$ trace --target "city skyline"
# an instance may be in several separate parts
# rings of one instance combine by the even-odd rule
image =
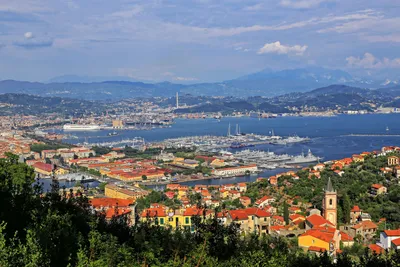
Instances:
[[[400,41],[400,19],[397,15],[400,5],[387,0],[378,2],[357,0],[351,2],[336,0],[306,0],[242,1],[230,0],[216,1],[206,0],[184,1],[129,1],[125,0],[109,2],[93,0],[82,2],[75,1],[59,2],[29,0],[31,1],[0,1],[0,79],[11,79],[35,81],[47,81],[53,77],[72,74],[86,76],[126,77],[146,81],[169,81],[179,83],[195,83],[228,80],[266,68],[277,69],[312,67],[322,67],[345,70],[354,75],[394,79],[400,64],[397,45]]]

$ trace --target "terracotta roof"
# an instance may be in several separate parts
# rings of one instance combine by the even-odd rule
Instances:
[[[301,237],[306,236],[311,236],[326,242],[331,242],[333,239],[334,233],[328,231],[324,231],[317,229],[312,229],[307,231],[301,235],[300,235]]]
[[[165,213],[164,209],[160,208],[151,208],[143,210],[141,217],[145,218],[146,217],[166,217],[166,213]]]
[[[269,196],[265,196],[263,197],[262,198],[257,200],[255,203],[257,205],[259,205],[264,202],[268,200],[274,199],[273,198]]]
[[[92,206],[96,208],[107,207],[128,207],[131,203],[132,205],[134,201],[125,199],[113,198],[94,198],[90,200],[89,201],[89,202]]]
[[[375,253],[378,254],[380,254],[384,252],[384,249],[381,247],[375,244],[371,244],[367,247]]]
[[[317,214],[314,214],[306,218],[307,221],[312,224],[313,227],[318,226],[322,226],[327,225],[333,227],[334,225],[330,222],[321,216]]]
[[[254,215],[258,217],[271,217],[271,213],[268,212],[264,210],[257,208],[253,208],[255,207],[251,208],[244,209],[244,213],[245,212],[249,215]]]
[[[377,225],[371,221],[363,221],[353,226],[352,227],[352,228],[357,229],[358,229],[362,227],[364,229],[377,229]]]
[[[42,162],[38,162],[34,164],[33,163],[33,167],[39,169],[49,172],[52,172],[53,168],[53,165],[51,164],[47,164]]]
[[[131,210],[126,208],[121,208],[113,209],[115,208],[111,208],[107,210],[105,214],[107,219],[111,219],[112,217],[116,217],[128,214],[132,211]]]
[[[203,210],[202,209],[194,208],[190,207],[185,210],[183,215],[186,216],[199,216],[203,214]]]
[[[292,214],[294,215],[290,215],[289,217],[291,221],[301,220],[304,221],[305,219],[305,217],[299,214]]]
[[[359,208],[360,207],[356,205],[352,207],[354,208],[351,209],[351,212],[359,212],[362,210]]]
[[[392,240],[392,245],[393,243],[396,247],[399,246],[400,246],[400,238],[399,238]]]
[[[372,187],[376,189],[382,188],[384,186],[380,184],[372,184],[371,188]]]
[[[233,210],[229,211],[229,213],[232,219],[235,220],[248,220],[248,214],[243,210]]]
[[[353,237],[352,237],[349,235],[343,232],[340,232],[341,238],[341,240],[345,242],[348,241],[352,241],[354,240]]]
[[[285,228],[283,227],[285,226],[276,225],[278,226],[270,226],[270,230],[273,231],[278,231]]]
[[[396,229],[398,230],[384,230],[384,232],[386,235],[387,236],[399,236],[400,238],[400,229]]]

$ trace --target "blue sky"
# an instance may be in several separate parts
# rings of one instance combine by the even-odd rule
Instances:
[[[148,81],[197,82],[220,81],[234,78],[266,68],[281,69],[318,66],[345,70],[355,75],[395,79],[400,68],[400,1],[394,0],[232,0],[78,0],[0,0],[0,79],[12,79],[36,81],[45,81],[55,76],[71,74],[93,76],[125,76]]]

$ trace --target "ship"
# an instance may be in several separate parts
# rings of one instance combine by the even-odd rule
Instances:
[[[108,136],[117,136],[118,134],[118,133],[114,131],[115,132],[112,132],[108,133]]]
[[[305,154],[303,153],[300,155],[292,157],[292,159],[287,163],[290,164],[295,164],[310,163],[317,162],[323,158],[321,158],[316,156],[312,154],[311,150],[309,148],[307,155],[303,155]]]
[[[233,142],[230,146],[230,148],[234,149],[243,148],[249,147],[253,147],[256,145],[252,144],[248,144],[236,142]]]
[[[63,126],[63,130],[70,131],[96,131],[101,129],[99,125],[90,124],[86,125],[80,124],[66,124]]]
[[[271,143],[273,144],[280,145],[284,145],[298,143],[303,143],[311,141],[309,140],[311,139],[307,137],[291,136],[285,139],[277,140],[276,140]]]

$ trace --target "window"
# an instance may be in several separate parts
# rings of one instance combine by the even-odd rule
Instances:
[[[186,217],[185,219],[185,223],[188,224],[189,224],[189,217]]]
[[[333,200],[331,198],[329,201],[329,205],[332,206],[333,204]]]
[[[172,222],[173,222],[173,217],[169,217],[169,221]]]
[[[267,220],[266,216],[264,219],[264,222],[268,221]]]
[[[160,218],[160,224],[163,225],[164,223],[164,218]]]
[[[159,221],[158,222],[158,218],[155,218],[155,224],[158,225]]]

